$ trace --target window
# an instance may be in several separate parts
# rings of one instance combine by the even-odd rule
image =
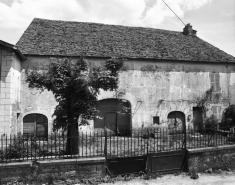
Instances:
[[[153,124],[155,124],[159,125],[160,124],[159,117],[160,116],[154,116],[153,119]]]
[[[212,106],[213,116],[215,119],[221,119],[221,106]]]
[[[220,85],[219,80],[220,82],[220,77],[219,73],[211,73],[210,76],[211,83],[211,87],[213,87],[215,92],[221,91],[220,90]]]
[[[48,136],[48,120],[46,116],[41,114],[27,114],[23,119],[23,134],[36,134],[36,136],[44,137],[47,138]]]

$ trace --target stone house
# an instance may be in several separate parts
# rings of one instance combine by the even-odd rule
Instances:
[[[18,50],[15,46],[0,40],[0,134],[8,133],[12,132],[14,133],[18,131],[18,125],[20,124],[18,121],[18,117],[20,113],[20,99],[21,69],[21,65],[22,61],[26,60],[25,56]]]
[[[18,132],[29,133],[33,131],[48,133],[51,129],[53,120],[52,116],[56,103],[51,92],[45,91],[41,93],[37,89],[29,90],[25,81],[25,69],[39,68],[46,71],[50,57],[65,57],[75,60],[84,55],[90,65],[101,65],[111,57],[121,57],[126,59],[120,73],[119,88],[114,92],[101,91],[98,104],[99,116],[105,118],[92,120],[89,126],[79,128],[86,130],[101,129],[105,126],[116,133],[131,132],[132,128],[147,127],[178,127],[187,128],[194,125],[201,125],[204,118],[213,115],[219,122],[223,111],[228,105],[235,103],[235,64],[235,58],[197,37],[196,32],[189,24],[180,32],[148,28],[76,22],[45,20],[35,18],[15,46],[27,59],[21,60],[20,79],[20,102],[17,112],[11,112],[14,118],[10,122],[12,129],[6,131],[14,133]],[[120,110],[123,106],[127,108],[127,113],[119,114]],[[208,98],[208,93],[213,98]]]

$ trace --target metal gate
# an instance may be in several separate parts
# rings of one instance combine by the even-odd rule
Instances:
[[[146,170],[146,166],[147,156],[139,156],[135,157],[118,158],[108,159],[107,160],[108,173],[111,175],[116,175],[131,174],[136,173],[143,172]]]
[[[180,150],[182,151],[174,151],[158,153],[148,154],[148,158],[147,167],[148,172],[155,173],[180,173],[181,171],[185,171],[187,159],[186,151],[184,150]]]
[[[174,129],[170,130],[170,129],[163,130],[155,129],[147,130],[147,132],[142,132],[138,135],[134,135],[125,137],[113,136],[111,135],[106,137],[106,152],[105,150],[106,156],[107,166],[108,172],[112,175],[121,175],[126,174],[143,172],[162,173],[170,173],[179,172],[183,171],[186,164],[187,159],[186,150],[186,131],[184,130]],[[139,148],[135,148],[136,145]],[[119,152],[122,151],[122,153]]]

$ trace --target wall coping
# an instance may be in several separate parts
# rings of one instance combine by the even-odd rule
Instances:
[[[191,154],[199,153],[210,152],[224,150],[235,149],[235,144],[233,145],[226,145],[222,146],[210,147],[201,148],[193,149],[187,149],[190,155]]]
[[[85,158],[77,159],[68,159],[54,160],[38,161],[38,164],[42,166],[42,165],[46,165],[46,166],[50,165],[65,164],[69,164],[73,163],[76,164],[80,164],[95,163],[93,164],[98,163],[104,163],[106,161],[105,158],[106,157],[98,157],[94,158],[87,158],[83,159]]]
[[[0,163],[0,168],[7,168],[22,167],[30,167],[32,164],[32,162],[18,162],[14,163],[7,163],[3,164],[5,163],[1,164]]]

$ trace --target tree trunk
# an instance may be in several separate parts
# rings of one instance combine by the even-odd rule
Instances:
[[[78,143],[79,139],[78,124],[78,122],[76,121],[74,121],[68,125],[67,138],[66,154],[71,155],[78,154],[79,152],[79,145],[78,147],[79,141]]]

